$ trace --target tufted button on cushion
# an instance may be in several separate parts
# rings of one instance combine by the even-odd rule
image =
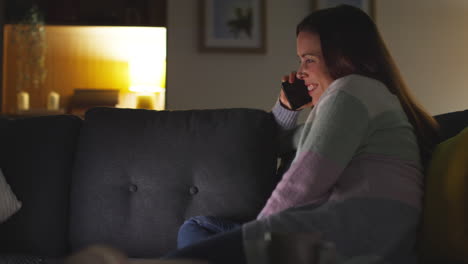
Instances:
[[[138,187],[134,184],[130,184],[129,189],[130,192],[136,192],[138,189]]]
[[[193,195],[197,194],[199,190],[198,189],[196,186],[192,186],[189,188],[189,192],[192,196]]]

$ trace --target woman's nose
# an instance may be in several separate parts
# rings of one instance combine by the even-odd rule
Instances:
[[[302,80],[306,77],[306,73],[302,72],[303,71],[298,71],[296,74],[296,76],[297,78]]]
[[[296,77],[300,79],[302,79],[306,77],[306,73],[304,71],[302,63],[298,66],[300,67],[297,69]]]

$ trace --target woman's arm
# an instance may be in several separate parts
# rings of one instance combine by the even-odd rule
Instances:
[[[348,163],[352,159],[361,143],[367,135],[369,120],[368,111],[364,104],[355,97],[343,91],[336,91],[323,96],[304,126],[300,139],[296,156],[291,166],[277,186],[260,214],[259,218],[293,207],[310,203],[318,203],[326,201],[341,173]]]
[[[302,126],[297,126],[297,120],[299,115],[299,111],[293,111],[286,108],[282,106],[279,99],[272,110],[273,116],[278,126],[278,137],[279,155],[281,156],[286,153],[292,152],[296,150],[297,143],[298,139],[298,135],[302,129]]]

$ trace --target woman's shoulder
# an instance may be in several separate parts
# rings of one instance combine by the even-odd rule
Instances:
[[[378,80],[368,77],[361,75],[355,74],[351,74],[337,79],[330,85],[329,89],[332,91],[342,91],[347,92],[353,95],[382,93],[386,94],[390,94],[390,93],[385,84]]]
[[[335,80],[330,86],[327,94],[331,97],[340,95],[345,93],[347,97],[350,97],[364,105],[371,116],[380,113],[388,111],[398,111],[402,110],[401,105],[397,97],[391,93],[384,83],[378,80],[364,76],[355,74],[352,74]]]

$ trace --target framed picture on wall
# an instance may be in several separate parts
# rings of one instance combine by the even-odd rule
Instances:
[[[371,18],[375,20],[375,0],[312,0],[312,10],[316,10],[326,8],[333,7],[342,4],[352,5],[361,9],[368,14]]]
[[[200,17],[199,26],[200,30],[199,35],[199,46],[201,52],[235,52],[262,53],[266,52],[266,0],[199,0],[199,19]]]

